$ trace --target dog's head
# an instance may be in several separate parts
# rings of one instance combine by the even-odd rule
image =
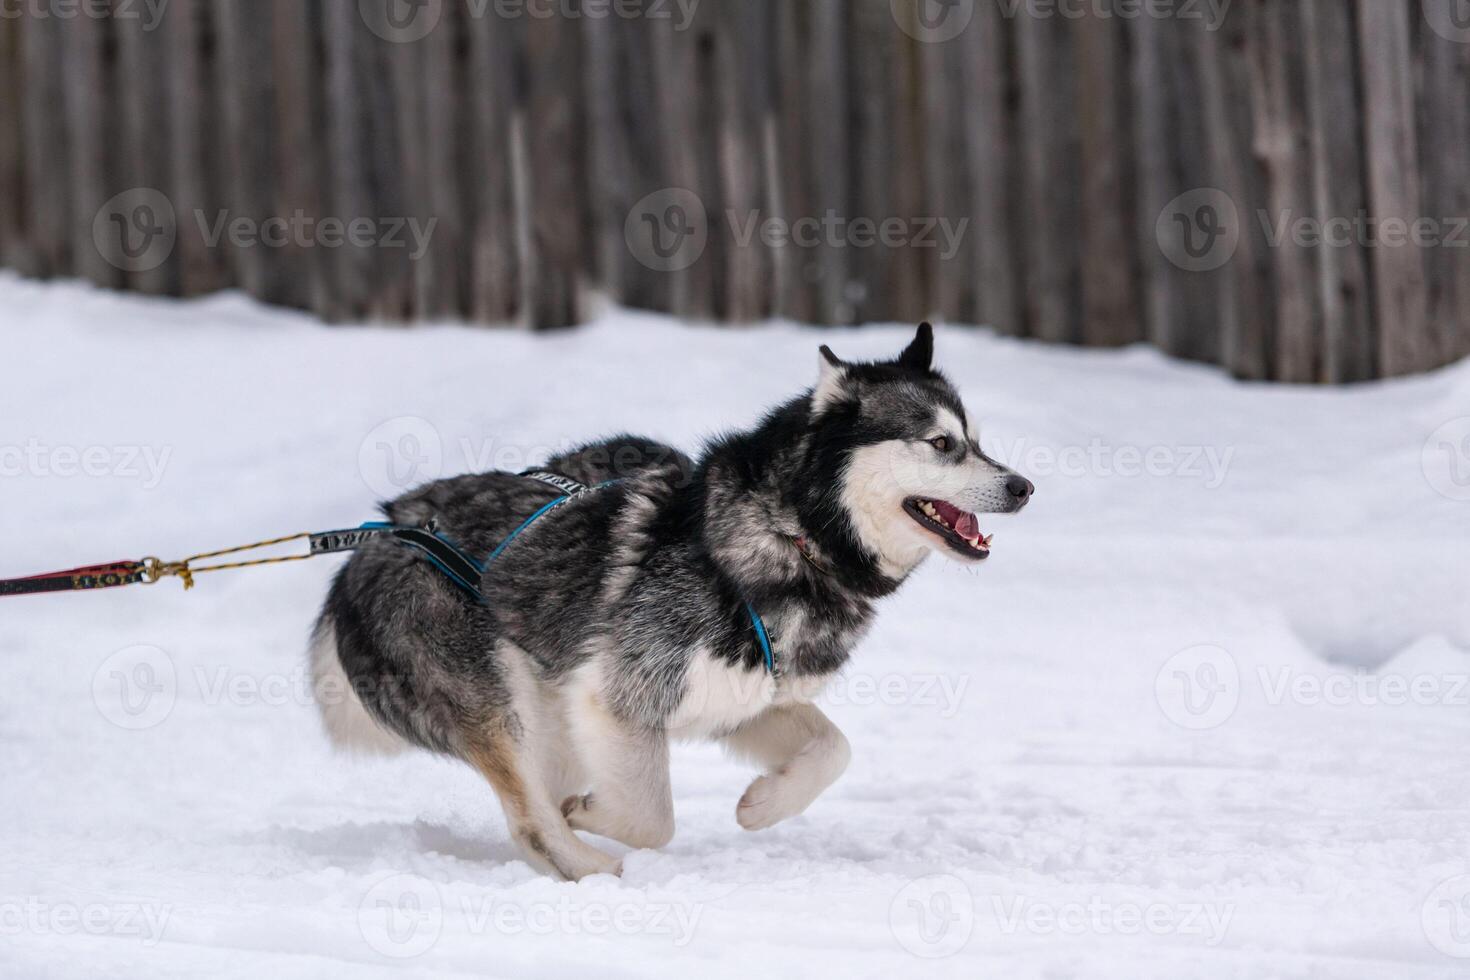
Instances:
[[[937,551],[969,563],[982,561],[990,554],[989,537],[982,531],[977,514],[1014,513],[1026,505],[1034,489],[1031,482],[986,456],[979,446],[977,429],[952,385],[932,367],[933,339],[931,326],[921,324],[913,341],[894,361],[852,364],[839,359],[826,345],[821,348],[820,377],[810,397],[812,449],[827,460],[826,470],[835,477],[835,486],[822,489],[833,495],[859,543],[878,560],[885,574],[901,578],[930,551]]]

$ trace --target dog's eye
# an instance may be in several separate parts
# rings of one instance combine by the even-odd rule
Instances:
[[[927,441],[937,450],[942,453],[947,453],[953,448],[953,442],[948,436],[941,436]]]

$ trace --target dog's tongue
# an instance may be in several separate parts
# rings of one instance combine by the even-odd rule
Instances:
[[[980,533],[976,517],[972,513],[962,511],[954,526],[958,534],[967,539],[972,540],[977,539]]]

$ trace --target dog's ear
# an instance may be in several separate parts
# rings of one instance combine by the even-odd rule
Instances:
[[[933,336],[932,327],[927,321],[919,325],[914,339],[899,357],[899,365],[910,370],[927,371],[931,368],[933,353]]]
[[[823,345],[819,349],[819,378],[814,390],[812,401],[813,409],[819,411],[840,400],[845,396],[848,365],[835,355],[829,346]]]

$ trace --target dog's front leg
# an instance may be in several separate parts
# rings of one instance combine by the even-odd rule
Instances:
[[[754,760],[768,771],[752,782],[737,805],[737,822],[747,830],[763,829],[802,812],[843,773],[850,759],[850,746],[844,735],[817,707],[806,703],[771,707],[724,739],[732,752]]]
[[[674,816],[669,774],[668,738],[665,733],[616,717],[595,694],[589,692],[573,700],[567,711],[573,744],[590,779],[591,792],[567,798],[562,805],[563,813],[571,827],[616,840],[635,848],[659,848],[667,844],[674,835]]]

